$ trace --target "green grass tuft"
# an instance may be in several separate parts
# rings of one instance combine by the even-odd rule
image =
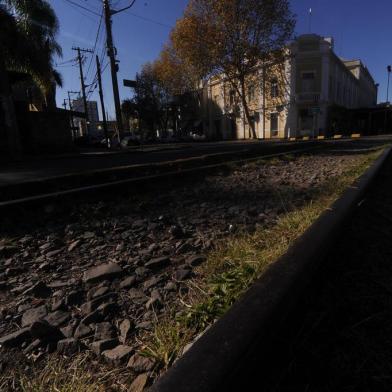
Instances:
[[[322,186],[309,192],[310,201],[300,207],[295,204],[295,193],[285,192],[276,195],[276,202],[284,204],[286,213],[280,216],[274,226],[258,228],[254,233],[239,233],[220,244],[209,254],[207,260],[198,270],[198,280],[190,284],[189,304],[185,308],[174,320],[158,320],[154,333],[150,338],[152,342],[154,357],[159,359],[166,369],[181,352],[183,347],[228,311],[233,304],[265,270],[268,266],[285,253],[293,242],[302,235],[307,228],[313,223],[324,210],[335,201],[354,180],[360,176],[382,152],[378,151],[364,156],[359,163],[347,169],[345,173],[339,177],[328,180]]]

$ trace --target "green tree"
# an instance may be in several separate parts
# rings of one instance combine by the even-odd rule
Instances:
[[[257,137],[248,104],[249,79],[257,67],[276,61],[275,57],[283,53],[282,49],[291,37],[295,24],[294,17],[290,10],[288,0],[190,0],[183,17],[178,21],[171,35],[171,40],[177,56],[197,70],[198,74],[206,78],[217,76],[225,78],[239,96],[247,122],[251,128],[253,138]]]
[[[142,68],[141,72],[136,75],[136,84],[134,101],[138,111],[141,125],[151,136],[155,136],[156,128],[165,131],[167,130],[169,114],[167,109],[171,99],[171,93],[159,77],[157,71],[155,63],[146,63]]]
[[[19,43],[20,47],[13,46],[13,35],[6,34],[3,47],[6,53],[5,62],[8,70],[27,74],[32,77],[34,81],[46,97],[51,92],[53,83],[62,84],[62,80],[60,75],[54,68],[54,56],[62,56],[62,51],[60,45],[56,42],[56,37],[59,27],[58,19],[54,11],[48,2],[44,0],[0,0],[0,6],[3,2],[3,12],[7,12],[15,19],[14,29],[16,34],[19,34]],[[22,45],[23,36],[27,40],[26,45]]]

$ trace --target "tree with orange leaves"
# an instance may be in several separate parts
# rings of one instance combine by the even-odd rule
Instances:
[[[252,131],[252,136],[256,139],[256,132],[248,104],[248,79],[257,66],[275,61],[292,35],[295,24],[294,17],[290,10],[288,0],[190,0],[183,17],[178,21],[171,35],[171,40],[176,57],[194,70],[194,75],[204,78],[215,76],[223,76],[236,92],[241,102],[245,117]]]

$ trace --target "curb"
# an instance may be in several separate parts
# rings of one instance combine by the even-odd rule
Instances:
[[[208,392],[229,391],[236,382],[240,382],[235,374],[253,353],[256,347],[262,347],[266,356],[276,348],[276,343],[289,315],[297,305],[311,283],[329,248],[337,236],[342,225],[358,206],[390,154],[392,148],[388,147],[364,174],[347,189],[342,196],[323,212],[320,216],[289,249],[286,254],[269,266],[261,278],[256,281],[238,302],[201,337],[193,345],[148,391],[153,392]],[[261,367],[259,377],[263,378]]]

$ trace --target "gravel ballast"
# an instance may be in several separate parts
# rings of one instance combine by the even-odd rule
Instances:
[[[287,208],[299,208],[311,200],[313,190],[361,162],[363,155],[339,154],[333,155],[319,154],[260,161],[240,166],[233,166],[229,172],[215,173],[202,181],[135,197],[74,207],[64,216],[57,215],[40,223],[38,216],[34,225],[3,230],[0,240],[0,340],[22,350],[29,348],[26,357],[41,355],[55,351],[72,356],[79,351],[92,350],[100,359],[116,366],[126,366],[131,355],[140,349],[140,341],[137,337],[152,330],[156,320],[164,316],[167,310],[183,306],[179,299],[187,293],[189,280],[197,277],[197,267],[203,264],[214,246],[239,233],[252,232],[261,227],[273,226],[279,217],[287,212]],[[40,334],[38,340],[33,342],[30,326],[39,321],[53,332],[49,340]],[[155,364],[133,356],[131,367],[136,373],[153,369]],[[51,214],[53,209],[49,206],[37,212],[37,216]],[[284,201],[290,197],[290,206]]]

